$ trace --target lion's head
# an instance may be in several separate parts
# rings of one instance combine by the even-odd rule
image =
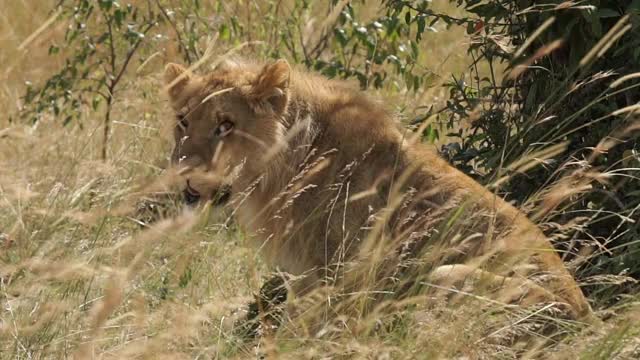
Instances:
[[[186,202],[193,203],[202,200],[228,198],[228,191],[237,188],[234,177],[244,174],[244,181],[252,181],[246,174],[260,174],[265,166],[265,155],[281,143],[286,129],[282,120],[289,104],[289,81],[291,69],[285,59],[266,65],[258,65],[230,62],[220,65],[209,74],[201,76],[192,73],[180,65],[168,64],[165,70],[165,78],[171,105],[175,112],[174,140],[175,144],[171,158],[172,164],[178,167],[185,178],[184,191]]]

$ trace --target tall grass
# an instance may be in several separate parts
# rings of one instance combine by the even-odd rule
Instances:
[[[65,358],[146,358],[153,359],[252,358],[263,355],[273,358],[416,358],[528,358],[589,359],[632,358],[640,356],[640,321],[636,295],[631,294],[619,306],[597,310],[600,320],[588,325],[558,318],[548,309],[515,309],[462,290],[420,293],[402,300],[383,301],[365,312],[366,293],[352,295],[342,302],[333,302],[341,293],[326,287],[293,302],[292,310],[301,309],[299,317],[288,319],[280,330],[269,329],[256,341],[243,341],[237,334],[237,322],[269,273],[227,211],[210,206],[190,211],[171,195],[179,187],[171,173],[163,172],[171,146],[168,134],[169,110],[161,90],[161,58],[154,58],[138,73],[131,72],[115,103],[109,161],[100,161],[102,121],[94,112],[85,109],[79,122],[64,127],[51,116],[33,125],[0,117],[0,340],[0,359]],[[49,42],[64,31],[54,23],[21,50],[19,46],[50,17],[47,6],[33,8],[34,2],[0,0],[0,81],[0,106],[14,115],[27,79],[34,82],[53,72],[60,63],[46,55]],[[459,28],[428,44],[443,73],[461,71],[446,60],[452,57],[465,60],[452,45],[467,42]],[[379,95],[397,99],[399,104],[427,104],[444,100],[441,88],[414,95],[383,92]],[[551,187],[546,200],[553,201],[553,191],[575,191],[580,183],[567,178]],[[551,333],[539,331],[551,323],[555,327]],[[561,224],[547,224],[559,227],[556,236],[563,236]],[[541,156],[530,159],[539,163]]]

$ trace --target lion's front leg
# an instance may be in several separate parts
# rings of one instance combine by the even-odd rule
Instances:
[[[245,317],[238,321],[236,328],[239,336],[243,338],[254,338],[263,333],[267,329],[280,326],[284,310],[282,305],[287,299],[287,290],[284,279],[281,275],[275,275],[263,284],[259,292],[255,297],[255,301],[251,302],[248,306],[247,313]]]

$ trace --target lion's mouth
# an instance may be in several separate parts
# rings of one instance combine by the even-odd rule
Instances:
[[[191,187],[187,181],[187,185],[183,191],[183,197],[186,204],[191,205],[195,204],[200,200],[201,196],[199,192]]]
[[[223,186],[213,193],[213,195],[211,198],[213,205],[217,206],[226,204],[231,197],[231,190],[230,186]],[[202,195],[196,190],[187,182],[187,185],[183,191],[183,199],[187,205],[193,205],[198,203],[201,199]]]

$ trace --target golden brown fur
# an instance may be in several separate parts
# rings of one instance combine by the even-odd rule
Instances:
[[[520,289],[508,301],[526,303],[541,301],[559,301],[569,303],[575,316],[588,315],[589,307],[579,288],[542,232],[520,212],[448,164],[436,154],[410,142],[382,105],[344,83],[293,69],[283,60],[265,65],[233,60],[221,65],[208,75],[198,76],[175,64],[168,65],[165,74],[172,106],[182,123],[176,126],[173,161],[184,169],[189,191],[206,199],[212,198],[223,185],[231,186],[231,205],[239,221],[270,265],[292,274],[307,274],[306,286],[312,285],[348,264],[366,264],[382,257],[381,263],[395,263],[388,269],[376,265],[380,276],[395,276],[399,268],[430,272],[430,280],[441,284],[493,273],[493,284]]]

